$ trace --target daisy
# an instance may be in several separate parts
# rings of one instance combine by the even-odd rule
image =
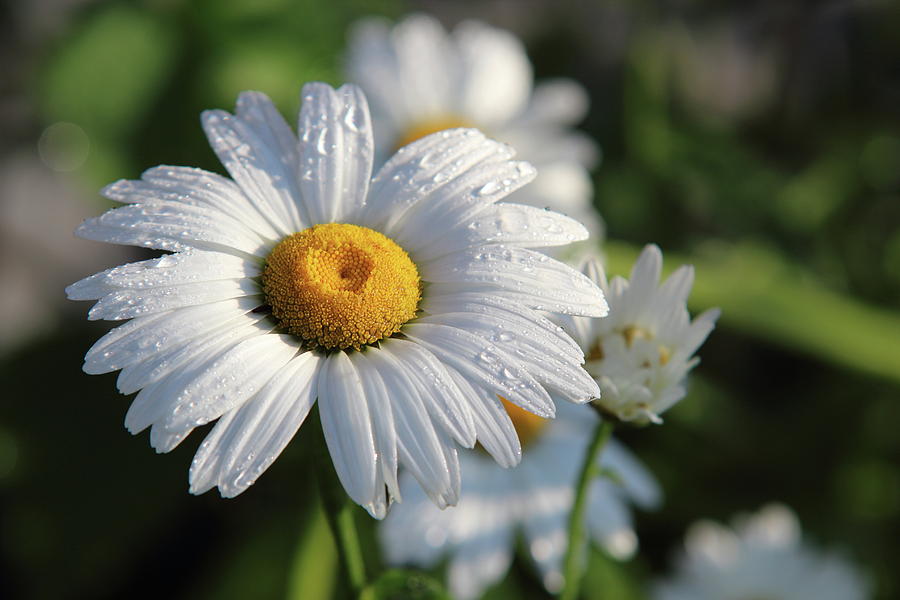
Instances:
[[[533,166],[512,159],[513,150],[469,128],[440,132],[401,149],[372,178],[373,136],[366,99],[356,86],[305,85],[297,138],[266,96],[251,91],[240,95],[235,115],[209,110],[201,117],[208,140],[232,179],[193,168],[163,166],[150,169],[137,181],[120,180],[104,189],[105,196],[128,205],[83,222],[76,233],[88,239],[172,251],[159,258],[113,268],[75,283],[66,290],[71,299],[95,300],[89,319],[132,320],[110,331],[87,352],[84,369],[91,374],[120,370],[118,390],[137,394],[124,423],[133,434],[151,427],[150,442],[160,452],[169,452],[197,427],[216,421],[190,465],[190,491],[200,494],[216,486],[228,498],[246,490],[283,450],[316,401],[328,449],[340,480],[350,497],[379,519],[385,515],[391,498],[398,500],[397,464],[404,464],[439,507],[457,503],[460,471],[453,439],[464,447],[504,435],[505,418],[497,394],[542,417],[554,416],[554,398],[582,402],[598,395],[598,388],[580,366],[583,356],[577,345],[538,311],[602,316],[606,311],[601,291],[585,276],[528,247],[562,244],[588,236],[582,225],[560,214],[498,201],[533,178]]]
[[[595,240],[603,231],[592,202],[592,184],[587,170],[596,163],[597,148],[590,139],[570,128],[587,114],[588,96],[580,84],[568,79],[553,80],[533,86],[532,68],[522,43],[513,34],[477,21],[462,22],[449,34],[434,17],[415,13],[393,27],[385,20],[373,18],[360,21],[351,31],[346,67],[347,77],[361,86],[369,98],[375,118],[377,153],[382,156],[426,134],[452,127],[475,127],[516,148],[520,156],[536,166],[538,175],[534,183],[512,195],[514,201],[564,212],[585,224]]]
[[[583,272],[601,287],[609,304],[609,317],[600,320],[560,317],[561,324],[576,340],[587,355],[585,367],[598,382],[602,392],[596,403],[605,411],[624,421],[632,421],[638,424],[661,423],[660,414],[685,396],[685,376],[700,361],[694,354],[713,329],[720,311],[712,308],[691,321],[686,304],[693,281],[693,267],[685,265],[679,268],[663,283],[659,284],[662,265],[662,254],[656,245],[647,245],[632,268],[630,281],[618,276],[608,282],[601,264],[594,259],[586,261]]]
[[[499,468],[513,465],[513,460],[493,462],[482,452],[466,452],[461,456],[463,497],[458,506],[439,512],[418,488],[407,491],[404,503],[395,507],[380,528],[382,544],[389,562],[430,567],[449,554],[448,583],[453,597],[463,600],[479,597],[490,586],[503,578],[510,564],[518,530],[523,532],[528,553],[540,572],[543,583],[549,592],[558,592],[563,583],[562,560],[568,544],[567,529],[581,457],[585,453],[597,421],[595,412],[584,406],[560,405],[558,419],[547,421],[507,403],[512,422],[525,448],[521,464],[515,469]],[[637,539],[632,526],[628,503],[632,502],[644,508],[653,508],[659,503],[660,492],[654,479],[634,457],[620,445],[610,442],[600,464],[616,474],[617,484],[606,477],[595,478],[590,485],[588,500],[588,527],[592,538],[614,556],[621,559],[631,556],[637,548]],[[520,449],[517,445],[503,450],[512,457]],[[401,477],[401,489],[411,484],[408,477]],[[497,456],[500,449],[485,446],[486,450]]]
[[[670,581],[657,584],[653,593],[654,600],[749,600],[753,599],[780,600],[862,600],[869,597],[868,583],[855,567],[836,554],[825,554],[803,543],[799,524],[793,512],[780,504],[765,507],[757,514],[737,521],[733,529],[711,522],[699,522],[690,527],[685,540],[685,551],[680,557],[678,574]]]

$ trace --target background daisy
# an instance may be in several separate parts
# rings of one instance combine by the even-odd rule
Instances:
[[[392,151],[428,133],[451,127],[476,127],[516,148],[519,156],[535,165],[538,173],[534,183],[514,194],[512,200],[567,213],[587,226],[594,240],[602,234],[601,222],[592,204],[592,186],[587,170],[596,163],[597,148],[589,138],[571,128],[587,114],[588,94],[574,80],[558,79],[533,85],[532,67],[520,41],[513,34],[478,21],[465,21],[448,33],[434,17],[414,13],[393,26],[383,19],[368,19],[357,23],[350,34],[346,62],[347,77],[364,88],[372,105],[379,155],[388,156]]]
[[[382,519],[392,498],[399,500],[397,465],[407,467],[440,508],[458,502],[460,468],[452,440],[466,447],[495,433],[505,420],[496,393],[545,418],[555,415],[553,397],[585,402],[600,392],[580,366],[584,358],[576,344],[534,309],[602,316],[606,310],[601,292],[587,277],[527,247],[559,244],[588,235],[581,225],[565,216],[498,201],[534,177],[530,164],[511,160],[514,151],[471,128],[433,134],[401,150],[372,178],[373,143],[366,97],[352,84],[335,91],[324,84],[305,85],[297,138],[264,94],[242,93],[235,114],[208,110],[202,119],[210,143],[233,179],[182,167],[156,167],[137,181],[122,180],[104,189],[106,197],[128,204],[82,223],[77,233],[89,239],[169,250],[175,254],[107,270],[68,287],[71,300],[97,299],[89,319],[133,320],[109,332],[86,354],[84,371],[94,374],[122,369],[117,384],[122,393],[138,392],[125,420],[132,434],[151,427],[151,443],[160,453],[172,450],[195,428],[219,419],[195,456],[190,473],[191,492],[199,494],[217,486],[225,497],[242,493],[275,460],[317,402],[325,439],[339,479],[352,499]]]
[[[825,553],[803,542],[799,522],[791,510],[781,505],[768,505],[755,514],[736,519],[733,528],[706,521],[695,523],[686,534],[684,553],[679,556],[678,571],[671,580],[658,583],[653,592],[654,600],[710,600],[763,598],[771,600],[863,600],[870,597],[869,585],[860,572],[844,558],[834,553]]]
[[[412,484],[409,477],[401,477],[401,487],[406,490],[404,503],[395,507],[380,528],[381,540],[389,562],[429,567],[448,557],[447,578],[452,597],[467,600],[478,597],[506,575],[512,560],[517,537],[522,534],[528,555],[537,567],[545,589],[557,593],[563,584],[562,561],[568,544],[567,527],[580,465],[597,421],[596,413],[587,407],[560,405],[557,420],[545,421],[510,405],[509,411],[522,443],[523,462],[510,470],[512,460],[493,462],[482,452],[466,452],[461,455],[463,496],[458,506],[439,511]],[[645,509],[658,507],[661,493],[655,480],[623,446],[612,441],[606,448],[599,463],[614,477],[596,477],[590,485],[587,513],[590,538],[617,559],[629,558],[637,549],[637,537],[631,520],[630,503]],[[519,450],[518,444],[504,449],[509,455]],[[499,450],[495,447],[488,449],[496,456]]]

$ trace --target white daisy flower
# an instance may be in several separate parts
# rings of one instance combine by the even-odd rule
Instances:
[[[822,553],[802,542],[799,523],[791,510],[781,505],[769,505],[753,516],[738,520],[733,529],[711,522],[699,522],[690,527],[685,540],[685,551],[679,558],[679,572],[671,581],[656,584],[653,593],[654,600],[862,600],[870,597],[868,581],[852,565],[838,555]]]
[[[195,428],[219,419],[193,459],[189,489],[198,494],[217,486],[224,497],[240,494],[271,464],[299,428],[317,398],[325,438],[338,475],[349,496],[376,517],[384,517],[391,498],[400,500],[396,468],[403,463],[440,507],[457,503],[460,470],[453,440],[466,447],[508,434],[497,394],[542,417],[554,416],[554,397],[583,402],[600,391],[579,365],[584,358],[576,343],[541,316],[539,310],[601,316],[607,311],[601,292],[587,277],[528,247],[561,244],[588,236],[583,226],[563,215],[498,201],[533,178],[531,165],[512,160],[512,149],[468,128],[432,135],[400,150],[372,178],[373,138],[366,98],[356,86],[305,85],[297,138],[264,94],[241,93],[235,115],[208,110],[201,118],[210,143],[233,179],[191,168],[163,166],[147,170],[139,181],[118,181],[103,190],[108,198],[129,204],[82,223],[76,233],[88,239],[168,250],[173,254],[104,271],[67,288],[70,299],[98,299],[88,318],[131,321],[109,332],[86,353],[85,372],[103,373],[121,369],[117,384],[122,394],[138,393],[125,419],[133,434],[151,426],[150,443],[160,452],[170,451]]]
[[[526,448],[521,464],[514,469],[501,468],[480,452],[466,452],[461,455],[463,496],[458,506],[440,512],[418,488],[406,492],[404,503],[395,507],[379,529],[387,560],[394,564],[412,564],[428,568],[449,554],[448,585],[454,598],[465,600],[479,597],[490,586],[503,578],[510,564],[518,531],[523,531],[528,552],[540,571],[543,583],[550,592],[558,592],[563,583],[562,562],[568,543],[567,528],[581,461],[597,422],[596,413],[588,407],[560,404],[558,419],[547,421],[507,403],[512,422]],[[646,509],[657,506],[661,496],[656,481],[634,457],[613,440],[606,447],[600,462],[618,476],[617,484],[605,477],[594,478],[589,488],[587,522],[591,537],[615,557],[623,559],[632,555],[637,547],[637,538],[633,529],[628,503],[633,502]],[[401,489],[412,483],[405,474],[401,479]],[[512,460],[499,465],[511,466]]]
[[[477,21],[462,22],[449,34],[435,18],[415,13],[393,27],[387,20],[371,18],[360,21],[351,31],[346,68],[348,78],[361,86],[371,102],[375,123],[378,155],[388,156],[396,149],[429,133],[452,127],[475,127],[514,147],[521,157],[536,166],[538,175],[534,183],[514,194],[513,201],[554,209],[575,218],[587,226],[594,240],[602,234],[602,226],[592,204],[592,184],[587,170],[596,162],[597,148],[588,137],[570,128],[587,114],[588,96],[580,84],[568,79],[553,80],[533,86],[532,68],[522,43],[513,34]]]
[[[656,245],[647,245],[632,268],[630,281],[617,276],[608,282],[601,264],[595,259],[586,261],[583,272],[601,287],[609,304],[609,317],[599,320],[565,317],[559,319],[563,326],[576,340],[587,355],[586,368],[599,383],[602,393],[596,403],[609,413],[624,421],[661,423],[660,414],[685,396],[685,376],[700,361],[694,354],[713,329],[720,311],[712,308],[691,321],[686,304],[693,281],[693,268],[687,265],[680,267],[660,286],[662,254]]]

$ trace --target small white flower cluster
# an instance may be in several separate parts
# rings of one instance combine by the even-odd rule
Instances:
[[[595,260],[588,260],[582,271],[603,289],[610,308],[609,317],[602,319],[585,319],[562,316],[560,322],[586,352],[586,368],[601,386],[601,396],[596,402],[609,414],[624,421],[661,423],[660,414],[685,396],[685,380],[687,373],[700,361],[694,354],[712,330],[719,313],[719,309],[710,309],[692,321],[685,305],[693,282],[693,267],[681,266],[661,285],[662,255],[657,246],[649,245],[642,252],[634,266],[629,280],[617,276],[608,281],[601,265]]]

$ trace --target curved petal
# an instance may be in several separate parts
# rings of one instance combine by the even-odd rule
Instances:
[[[319,378],[318,391],[320,416],[326,443],[339,479],[350,497],[377,518],[381,518],[386,507],[377,505],[377,500],[384,495],[383,485],[378,476],[374,436],[368,403],[359,373],[344,351],[336,351],[327,358]],[[380,496],[378,488],[381,484]]]
[[[370,410],[379,467],[382,476],[393,500],[400,501],[401,497],[398,479],[398,460],[397,437],[391,403],[391,399],[384,382],[375,365],[365,357],[369,353],[355,352],[349,355],[351,361],[359,374]]]
[[[201,206],[193,206],[166,201],[130,205],[110,210],[99,217],[87,219],[75,230],[76,235],[82,238],[116,244],[131,245],[173,251],[178,251],[192,248],[229,253],[239,256],[265,256],[270,244],[244,225],[214,209]]]
[[[89,320],[120,320],[197,305],[208,304],[233,298],[261,296],[261,289],[256,281],[248,279],[228,279],[222,280],[134,290],[122,290],[110,293],[99,300],[90,310],[88,316]]]
[[[298,209],[300,198],[295,171],[284,164],[279,145],[271,146],[275,138],[264,130],[262,138],[255,126],[239,116],[235,116],[220,110],[210,110],[201,114],[201,120],[209,142],[219,159],[242,190],[255,204],[266,206],[264,212],[272,215],[272,224],[282,236],[291,234],[304,228]]]
[[[314,353],[306,352],[296,356],[278,370],[253,398],[240,407],[224,415],[204,441],[193,460],[190,471],[191,493],[200,494],[217,485],[223,497],[234,497],[248,488],[274,461],[294,436],[306,418],[317,397],[317,376],[322,359]]]
[[[438,420],[446,431],[464,447],[469,448],[474,446],[476,434],[473,418],[466,398],[449,374],[445,366],[436,359],[433,354],[421,346],[401,339],[388,339],[381,343],[382,351],[392,357],[397,368],[403,369],[422,395],[423,401],[430,414]]]
[[[233,327],[227,327],[198,341],[188,342],[147,362],[147,368],[142,375],[145,379],[144,386],[131,405],[125,418],[125,426],[131,433],[136,434],[153,423],[163,428],[168,417],[172,414],[180,399],[180,395],[191,382],[201,376],[208,365],[243,341],[267,334],[273,327],[259,320],[251,323],[241,323]],[[184,427],[182,432],[191,428]]]
[[[529,327],[527,322],[517,319],[502,319],[494,315],[488,317],[482,313],[449,313],[419,318],[416,323],[429,323],[456,328],[481,337],[485,341],[494,343],[511,357],[537,380],[552,390],[560,394],[568,400],[581,403],[600,397],[600,388],[590,375],[581,367],[581,361],[573,361],[566,355],[555,351],[553,347],[543,343],[534,336],[534,329]]]
[[[81,280],[67,287],[65,291],[69,300],[85,300],[98,299],[107,294],[122,289],[141,289],[164,285],[178,285],[192,282],[255,277],[260,274],[259,264],[228,254],[190,249],[183,252],[163,256],[159,258],[126,264],[106,270]]]
[[[550,210],[515,203],[497,203],[480,211],[469,220],[467,226],[448,229],[442,236],[439,232],[428,245],[420,246],[415,250],[417,258],[421,260],[432,260],[441,256],[478,245],[500,243],[512,244],[522,247],[536,247],[559,246],[587,239],[589,234],[584,225],[574,219]]]
[[[202,425],[218,418],[223,414],[240,405],[255,394],[276,372],[298,353],[298,345],[292,336],[277,334],[262,334],[240,342],[207,365],[199,375],[183,387],[174,400],[172,409],[165,420],[165,428],[170,431],[179,431],[189,426],[194,427]]]
[[[371,191],[367,204],[353,222],[375,228],[393,239],[401,232],[396,225],[413,206],[432,203],[432,196],[441,193],[443,189],[476,167],[508,161],[514,154],[513,150],[507,145],[487,139],[479,130],[462,128],[443,131],[429,135],[399,149],[381,168],[372,180]]]
[[[502,468],[513,467],[521,461],[522,451],[518,435],[508,413],[501,404],[496,395],[477,386],[470,385],[467,379],[451,367],[448,372],[462,392],[469,400],[478,441]]]
[[[404,370],[397,368],[396,362],[390,359],[386,353],[377,348],[370,348],[366,353],[366,357],[378,370],[391,400],[398,445],[398,451],[401,462],[413,475],[434,503],[441,507],[456,504],[459,495],[458,458],[455,451],[443,434],[436,430],[413,382]]]
[[[324,83],[309,83],[304,86],[302,92],[303,101],[299,119],[300,143],[300,186],[308,213],[313,224],[345,221],[345,216],[358,210],[365,203],[372,171],[374,145],[368,105],[362,92],[356,85],[348,84],[336,90]]]
[[[419,265],[422,278],[429,282],[454,284],[459,292],[459,284],[465,284],[503,290],[516,296],[521,301],[535,309],[586,316],[601,317],[607,315],[608,307],[602,291],[588,278],[570,267],[543,254],[522,248],[502,245],[489,245],[459,252]]]
[[[84,372],[95,374],[110,372],[147,359],[154,355],[221,327],[247,314],[259,305],[259,299],[246,297],[234,299],[136,318],[113,329],[97,341],[85,355]]]
[[[463,83],[457,91],[464,114],[475,122],[487,127],[505,122],[524,110],[531,93],[532,79],[531,65],[520,41],[509,32],[474,21],[468,21],[458,25],[452,34],[458,49],[463,77]]]
[[[403,332],[408,337],[421,344],[450,366],[471,380],[474,384],[482,386],[537,415],[546,418],[552,418],[555,414],[555,408],[545,389],[515,360],[491,342],[459,328],[436,324],[416,322],[405,326]]]
[[[141,180],[120,180],[105,187],[101,192],[106,197],[115,201],[130,204],[141,204],[167,201],[215,209],[245,225],[265,240],[277,240],[280,236],[278,229],[272,226],[280,220],[267,211],[268,205],[253,202],[233,181],[215,173],[196,168],[162,165],[148,169],[142,173]]]

